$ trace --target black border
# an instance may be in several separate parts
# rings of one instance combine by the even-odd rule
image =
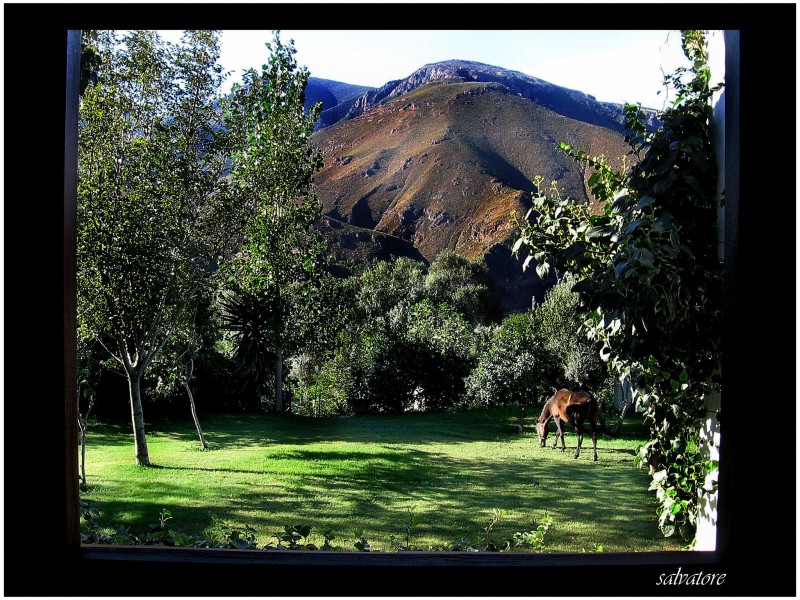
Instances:
[[[112,4],[4,4],[5,91],[4,314],[5,552],[4,595],[19,596],[436,596],[701,596],[795,596],[795,390],[795,353],[790,331],[795,331],[795,228],[788,215],[796,216],[796,114],[796,5],[790,4],[393,4]],[[197,564],[180,552],[70,549],[63,544],[65,483],[64,417],[61,363],[57,356],[62,345],[62,224],[55,204],[62,197],[66,30],[85,28],[180,28],[188,26],[203,28],[500,28],[546,27],[555,29],[696,28],[739,30],[741,55],[740,156],[740,198],[736,264],[729,267],[723,377],[726,391],[722,421],[724,477],[721,502],[724,546],[714,554],[567,555],[510,561],[508,555],[466,566],[431,566],[421,555],[370,557],[368,567],[345,555],[294,554],[279,562],[225,556]],[[657,575],[676,571],[726,572],[727,584],[719,588],[656,588]],[[716,564],[691,564],[710,559]]]

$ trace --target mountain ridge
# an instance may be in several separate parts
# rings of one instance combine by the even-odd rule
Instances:
[[[560,114],[621,132],[624,127],[622,105],[598,100],[593,96],[580,91],[550,83],[542,79],[514,70],[469,60],[452,59],[424,65],[406,77],[389,81],[378,88],[370,88],[355,99],[349,98],[338,106],[336,116],[342,115],[345,104],[352,102],[352,106],[339,118],[350,119],[376,107],[386,101],[429,83],[440,81],[459,81],[495,82],[506,86],[512,91]],[[647,120],[647,125],[654,128],[657,124],[656,113],[654,109],[643,107]],[[334,124],[332,114],[324,120],[320,129]]]

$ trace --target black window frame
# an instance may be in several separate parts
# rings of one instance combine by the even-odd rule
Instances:
[[[58,562],[63,579],[20,582],[19,574],[6,570],[7,581],[33,594],[148,595],[466,595],[740,595],[759,586],[760,572],[770,565],[777,546],[754,552],[740,530],[749,511],[737,494],[747,494],[746,482],[735,480],[733,466],[746,467],[749,439],[743,439],[743,406],[723,400],[722,437],[720,451],[720,491],[716,551],[708,552],[603,553],[597,554],[383,553],[208,550],[180,548],[81,546],[78,529],[77,454],[76,414],[71,390],[75,390],[75,188],[77,175],[77,117],[77,93],[76,38],[65,31],[59,42],[67,45],[67,110],[65,122],[63,263],[64,431],[60,471],[65,495],[54,502],[67,508],[57,521],[58,542],[35,550],[37,543],[21,544],[32,556],[50,556]],[[739,29],[726,31],[725,40],[732,52],[726,52],[726,191],[725,306],[727,326],[747,318],[746,302],[758,298],[742,284],[755,254],[752,222],[742,229],[745,219],[755,215],[751,210],[740,216],[739,195],[740,138],[739,37],[746,14],[746,5],[728,6]],[[723,390],[747,389],[750,364],[741,357],[742,342],[726,334],[723,351]],[[658,575],[675,573],[679,568],[684,573],[726,573],[729,585],[718,588],[657,588]],[[769,594],[792,595],[794,582],[772,571],[772,583],[762,590]],[[424,586],[412,589],[410,577],[436,572],[436,578],[426,577]],[[83,572],[96,586],[88,589],[78,581]],[[769,41],[771,35],[744,37],[752,43]],[[779,536],[761,537],[778,545]],[[774,466],[761,471],[771,475],[778,473]],[[11,556],[6,539],[6,563]],[[374,581],[382,582],[378,589],[370,587]],[[358,583],[367,570],[371,577]],[[794,516],[785,511],[784,522]]]

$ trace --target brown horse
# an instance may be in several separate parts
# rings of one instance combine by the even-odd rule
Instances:
[[[561,437],[562,447],[561,452],[565,451],[564,433],[562,427],[562,423],[572,423],[578,438],[577,447],[574,458],[579,458],[584,433],[583,425],[587,418],[591,426],[591,431],[594,450],[594,461],[598,461],[597,452],[597,422],[600,417],[599,405],[596,400],[590,393],[582,391],[573,391],[562,389],[557,391],[546,403],[539,418],[537,429],[540,437],[540,446],[545,447],[548,433],[547,424],[551,418],[555,420],[557,432],[553,448],[557,447],[559,435]]]

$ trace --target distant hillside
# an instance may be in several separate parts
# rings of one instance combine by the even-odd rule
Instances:
[[[357,99],[375,88],[366,86],[354,85],[320,78],[310,77],[306,90],[306,110],[318,101],[323,103],[323,111],[316,126],[318,128],[326,127],[344,118]]]
[[[611,109],[578,92],[552,90],[556,87],[510,71],[496,70],[494,80],[474,80],[473,73],[486,77],[483,69],[469,67],[477,63],[450,61],[440,68],[428,65],[409,78],[363,94],[347,119],[313,134],[324,155],[324,166],[315,178],[337,261],[361,261],[402,255],[430,262],[443,249],[452,249],[469,258],[485,254],[506,312],[530,307],[532,295],[541,296],[545,287],[532,271],[522,272],[520,263],[509,254],[514,232],[509,214],[514,210],[524,214],[530,205],[534,177],[541,174],[547,182],[557,181],[567,195],[591,202],[585,183],[588,174],[558,151],[557,144],[564,140],[593,154],[616,158],[627,152]],[[566,111],[588,120],[566,116]]]
[[[511,92],[518,94],[551,111],[570,118],[619,131],[623,131],[622,106],[599,101],[593,96],[574,90],[555,85],[540,79],[515,71],[471,61],[450,60],[426,65],[416,71],[406,78],[389,82],[380,88],[369,91],[359,98],[346,116],[350,118],[372,109],[387,100],[409,92],[427,83],[460,80],[466,82],[500,83]]]

